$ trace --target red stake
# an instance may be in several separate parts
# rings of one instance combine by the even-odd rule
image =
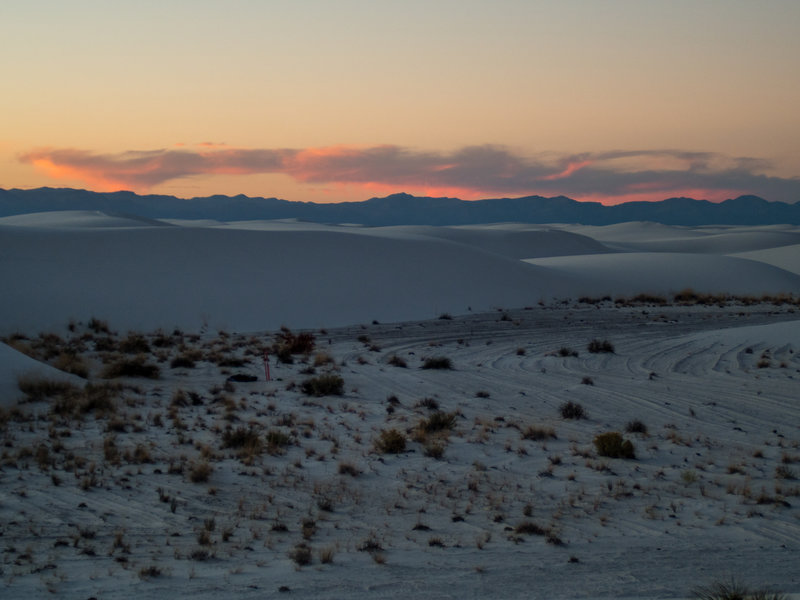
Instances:
[[[265,370],[266,381],[271,381],[270,372],[269,361],[268,357],[268,353],[265,349],[263,356],[263,358]]]

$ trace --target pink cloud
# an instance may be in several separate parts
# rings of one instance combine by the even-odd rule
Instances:
[[[769,164],[755,159],[730,157],[719,154],[670,150],[618,151],[532,158],[513,152],[505,147],[488,145],[464,147],[451,152],[422,151],[391,145],[366,147],[342,145],[299,149],[245,149],[207,142],[193,147],[102,154],[76,149],[37,149],[19,157],[54,179],[79,180],[101,190],[130,189],[141,192],[171,181],[199,176],[218,175],[283,174],[302,184],[321,184],[327,186],[353,186],[376,193],[403,191],[419,194],[456,196],[471,199],[493,195],[566,195],[577,199],[602,198],[609,203],[628,197],[655,199],[678,195],[684,190],[704,191],[709,199],[716,199],[722,194],[756,193],[772,199],[794,201],[800,198],[800,179],[769,177],[760,173]]]

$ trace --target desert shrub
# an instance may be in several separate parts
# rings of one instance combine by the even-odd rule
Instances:
[[[151,349],[149,343],[145,337],[141,334],[132,332],[128,334],[128,336],[119,342],[119,350],[127,354],[140,354],[149,353]]]
[[[584,376],[583,378],[582,376],[581,384],[586,385],[594,385],[594,381],[592,377],[588,376]]]
[[[429,357],[424,360],[422,367],[424,369],[434,369],[447,370],[452,369],[452,362],[450,358],[444,357]]]
[[[59,381],[33,375],[20,375],[17,380],[18,388],[26,396],[26,400],[30,402],[35,402],[44,400],[48,398],[59,397],[70,395],[76,395],[80,393],[80,388],[69,382],[65,381]]]
[[[414,404],[414,408],[425,408],[431,410],[439,410],[439,403],[434,398],[426,397]]]
[[[89,368],[81,356],[73,352],[66,351],[68,352],[61,352],[57,358],[54,365],[57,369],[85,378],[89,376]]]
[[[775,470],[775,477],[779,479],[791,480],[796,479],[796,473],[789,467],[783,464],[777,466]]]
[[[227,429],[223,432],[222,439],[222,449],[229,448],[240,450],[244,453],[250,455],[256,455],[260,453],[263,447],[263,442],[259,431],[254,427],[245,427],[241,426],[234,429]]]
[[[628,440],[624,440],[621,434],[617,432],[607,432],[602,434],[598,434],[593,441],[599,455],[611,458],[616,458],[635,459],[635,453],[633,444]]]
[[[514,529],[515,533],[519,535],[532,535],[545,536],[548,532],[548,530],[532,522],[528,521],[524,521],[516,526]]]
[[[318,397],[330,395],[342,396],[344,392],[344,381],[340,376],[333,374],[327,374],[305,380],[301,385],[301,389],[304,394]]]
[[[592,339],[588,344],[587,349],[590,353],[614,353],[614,346],[607,340]]]
[[[189,478],[192,483],[202,483],[207,482],[210,476],[213,471],[213,467],[206,461],[202,461],[192,465],[189,472]]]
[[[425,456],[439,460],[444,456],[445,445],[441,441],[429,440],[424,446],[424,452]]]
[[[774,592],[764,589],[753,589],[743,584],[732,578],[730,581],[715,582],[706,586],[699,586],[693,589],[691,598],[695,600],[786,600],[787,597],[783,594],[778,592]]]
[[[480,390],[475,393],[477,398],[481,398],[486,399],[491,397],[491,396],[490,392],[484,390]]]
[[[347,462],[340,462],[338,465],[338,473],[344,475],[349,475],[353,477],[356,477],[362,473],[353,463]]]
[[[441,320],[452,320],[452,315],[448,313],[441,313],[438,318]]]
[[[181,354],[173,359],[170,364],[171,368],[194,368],[196,364],[194,359],[190,356],[186,354]]]
[[[106,334],[110,334],[109,326],[107,321],[98,319],[93,317],[88,323],[88,328],[95,333],[98,334],[102,333]]]
[[[291,559],[299,566],[305,566],[311,564],[312,560],[312,550],[306,543],[300,543],[293,547],[288,554]]]
[[[641,293],[633,297],[630,301],[643,304],[650,304],[663,305],[667,304],[667,299],[663,297],[650,294]]]
[[[638,420],[630,420],[626,425],[625,429],[627,433],[632,433],[647,434],[647,427],[642,421]]]
[[[160,370],[158,366],[146,362],[146,359],[142,354],[132,359],[120,359],[106,366],[100,376],[106,379],[111,379],[119,377],[137,377],[153,379],[159,378],[160,374]]]
[[[315,338],[312,334],[307,332],[298,334],[295,334],[285,327],[281,327],[281,332],[276,337],[276,343],[278,347],[286,350],[291,354],[309,354],[314,350],[315,344]]]
[[[388,364],[401,368],[407,368],[407,362],[403,358],[396,355],[392,355],[388,360]]]
[[[580,404],[570,401],[560,404],[559,410],[563,419],[580,419],[587,418],[584,409]]]
[[[522,433],[522,438],[535,441],[543,441],[549,439],[557,439],[557,437],[554,429],[549,427],[529,426]]]
[[[320,562],[324,564],[330,564],[334,562],[335,550],[335,546],[327,546],[319,551]]]
[[[395,428],[387,430],[382,430],[375,442],[375,447],[378,452],[384,454],[398,454],[404,452],[406,448],[406,436]]]
[[[271,454],[275,455],[283,452],[285,447],[290,445],[292,441],[290,436],[277,429],[270,429],[265,436],[265,442],[267,446],[267,451]]]
[[[334,364],[335,362],[332,356],[325,352],[318,352],[314,358],[314,363],[313,363],[315,367],[320,367],[329,364]]]
[[[430,415],[427,419],[422,419],[419,423],[419,429],[426,433],[433,433],[445,430],[451,430],[454,426],[457,413],[447,413],[440,411],[436,411]]]
[[[568,347],[561,347],[558,351],[558,355],[562,357],[576,357],[579,355],[578,352]]]

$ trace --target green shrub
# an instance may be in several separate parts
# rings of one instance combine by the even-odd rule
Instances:
[[[382,430],[375,442],[375,447],[378,452],[384,454],[398,454],[404,452],[406,448],[406,439],[405,435],[396,429],[391,429],[387,430]]]
[[[607,432],[602,434],[598,434],[593,441],[599,455],[611,458],[616,458],[635,459],[635,453],[633,444],[628,440],[624,440],[621,434],[617,432]]]
[[[344,392],[344,381],[340,376],[333,374],[327,374],[308,379],[301,384],[301,389],[304,394],[318,397],[330,395],[342,396]]]

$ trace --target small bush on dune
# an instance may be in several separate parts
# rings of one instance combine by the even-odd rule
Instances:
[[[21,375],[17,381],[19,390],[27,396],[26,400],[30,402],[35,402],[44,400],[50,398],[68,395],[74,395],[80,393],[80,388],[69,382],[63,381],[58,381],[32,375]]]
[[[129,333],[127,337],[120,341],[119,346],[119,350],[127,354],[138,354],[149,353],[151,349],[148,341],[143,335],[136,333]]]
[[[787,597],[782,593],[769,591],[764,589],[753,589],[733,579],[729,581],[721,582],[716,582],[706,586],[700,586],[693,589],[691,598],[695,600],[786,600]]]
[[[391,429],[387,430],[383,430],[375,441],[375,447],[378,452],[384,454],[398,454],[404,452],[406,448],[406,439],[405,435],[396,429]]]
[[[341,396],[344,392],[344,381],[340,376],[333,374],[328,374],[311,378],[305,381],[301,385],[301,389],[304,394],[311,396],[319,397],[331,395]]]
[[[634,433],[647,434],[647,427],[642,421],[638,420],[631,420],[626,425],[626,432],[630,433]]]
[[[560,405],[559,409],[561,416],[566,419],[582,419],[586,417],[584,409],[580,404],[570,401],[569,401]]]
[[[593,441],[599,455],[611,458],[635,459],[635,453],[633,444],[628,440],[624,440],[621,434],[617,432],[607,432],[596,436]]]
[[[100,376],[106,379],[111,379],[121,377],[137,377],[153,379],[159,378],[160,374],[160,370],[158,366],[146,362],[146,359],[142,354],[133,359],[120,359],[106,366]]]
[[[72,352],[62,352],[57,358],[54,365],[57,369],[85,378],[89,376],[89,369],[82,357]]]
[[[587,350],[591,353],[614,353],[614,346],[607,340],[594,339],[587,345]]]
[[[440,411],[436,411],[426,419],[422,419],[419,424],[419,429],[425,433],[434,433],[440,431],[453,429],[457,413],[447,413]]]
[[[452,362],[450,358],[444,357],[431,357],[425,359],[421,369],[436,369],[447,370],[452,369]]]
[[[578,357],[580,353],[568,347],[561,347],[558,352],[559,357]]]
[[[549,427],[529,426],[522,433],[522,438],[524,439],[536,441],[543,441],[549,439],[557,439],[557,437],[554,429]]]
[[[403,358],[396,355],[392,355],[388,360],[388,364],[401,368],[407,368],[407,362]]]

